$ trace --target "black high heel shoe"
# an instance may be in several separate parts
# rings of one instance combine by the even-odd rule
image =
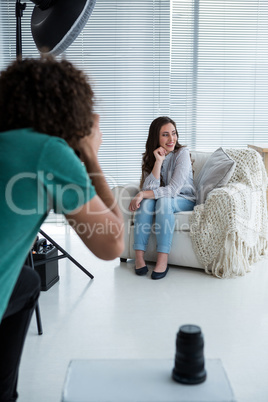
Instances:
[[[163,272],[157,272],[153,271],[151,275],[151,278],[155,280],[157,279],[161,279],[165,277],[169,269],[169,268],[168,264],[167,267],[165,271]]]
[[[145,266],[137,269],[135,267],[135,273],[139,276],[143,276],[147,274],[148,270],[148,268],[146,264]]]

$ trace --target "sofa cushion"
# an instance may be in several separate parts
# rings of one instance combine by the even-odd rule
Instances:
[[[193,176],[194,184],[195,184],[196,179],[203,166],[209,157],[211,156],[212,152],[196,151],[190,151],[191,163],[192,161]]]
[[[190,231],[189,218],[192,215],[193,211],[182,211],[174,214],[175,220],[175,227],[174,231],[183,231],[188,232]]]
[[[209,157],[203,166],[197,177],[195,181],[196,191],[196,205],[204,203],[206,199],[209,192],[215,188],[222,187],[226,185],[230,179],[235,169],[236,163],[222,148],[219,148]]]

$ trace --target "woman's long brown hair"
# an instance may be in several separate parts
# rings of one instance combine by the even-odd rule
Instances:
[[[174,150],[175,152],[183,146],[178,142],[178,132],[176,127],[176,123],[170,118],[166,116],[162,116],[153,120],[149,128],[148,138],[147,139],[145,152],[143,153],[142,166],[142,175],[140,183],[140,188],[142,188],[145,178],[149,174],[150,174],[153,169],[155,161],[155,157],[153,153],[155,149],[159,148],[159,138],[161,127],[166,124],[171,123],[175,128],[177,136],[177,141]]]

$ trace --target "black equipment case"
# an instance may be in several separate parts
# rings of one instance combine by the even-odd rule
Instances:
[[[34,269],[39,274],[41,281],[41,290],[46,291],[54,285],[59,280],[58,267],[58,261],[57,259],[50,261],[48,260],[58,256],[58,251],[56,247],[51,244],[47,244],[47,240],[43,238],[40,239],[37,239],[33,247],[32,254],[33,252]]]

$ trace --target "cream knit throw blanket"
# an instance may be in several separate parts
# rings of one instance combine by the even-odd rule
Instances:
[[[236,161],[236,167],[234,173],[227,186],[213,190],[209,194],[205,203],[195,207],[194,211],[190,219],[191,235],[193,245],[196,255],[205,267],[206,273],[212,274],[220,278],[225,278],[243,275],[250,270],[250,265],[258,261],[262,255],[267,254],[268,248],[267,212],[266,199],[267,175],[260,155],[251,149],[230,149],[225,152]]]

